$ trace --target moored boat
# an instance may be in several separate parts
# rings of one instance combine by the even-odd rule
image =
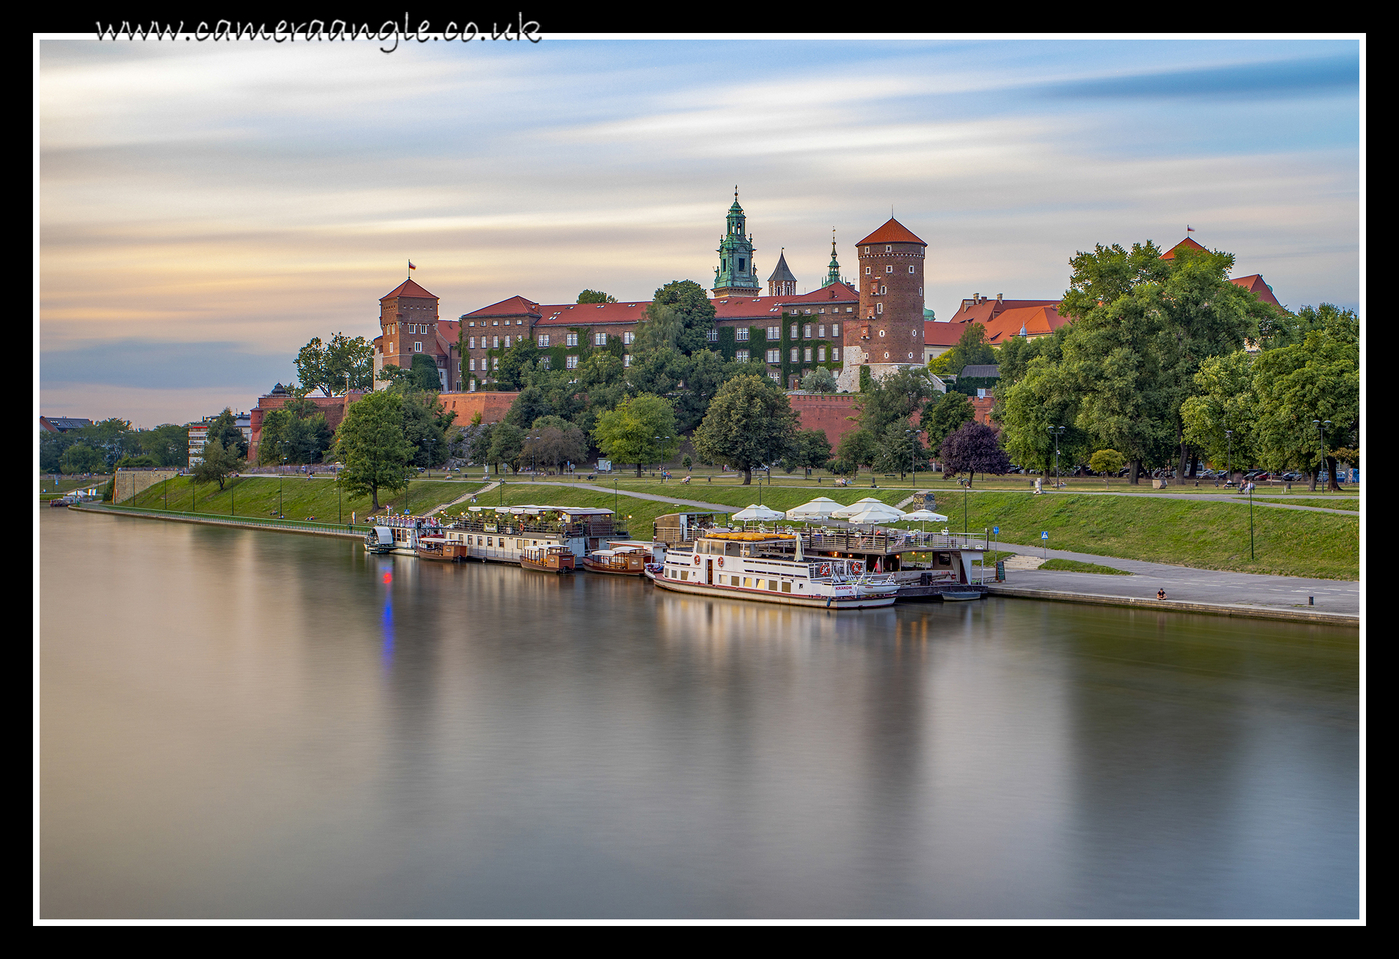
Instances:
[[[468,550],[464,543],[448,539],[445,535],[428,535],[417,537],[414,547],[414,553],[417,558],[435,561],[450,562],[462,562],[468,558]]]
[[[387,526],[373,526],[367,531],[365,539],[365,552],[379,554],[393,553],[397,547],[394,536],[393,529]]]
[[[694,541],[693,550],[669,550],[659,572],[647,574],[658,587],[684,593],[831,609],[885,607],[893,604],[899,587],[891,576],[870,574],[862,561],[828,557],[804,557],[800,538],[793,533],[756,533],[732,531],[709,531]]]
[[[568,573],[574,571],[576,557],[567,547],[557,546],[544,546],[524,548],[520,556],[519,563],[522,568],[552,573]]]
[[[583,560],[583,567],[590,572],[618,575],[643,576],[647,563],[651,561],[651,553],[640,547],[615,547],[609,549],[597,550],[586,555]]]

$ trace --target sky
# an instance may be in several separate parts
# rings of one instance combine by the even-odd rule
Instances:
[[[803,292],[822,284],[833,232],[844,273],[855,274],[854,244],[893,216],[927,242],[926,305],[944,320],[971,294],[1042,299],[1062,296],[1076,252],[1149,240],[1166,249],[1186,237],[1236,256],[1234,277],[1261,273],[1289,309],[1326,302],[1359,310],[1364,288],[1361,38],[644,37],[550,36],[537,42],[402,41],[388,54],[379,42],[99,40],[89,35],[35,37],[36,410],[44,415],[127,419],[140,428],[251,408],[275,383],[295,381],[294,356],[313,337],[378,335],[378,300],[410,275],[440,299],[440,315],[449,319],[517,294],[542,303],[572,303],[584,288],[642,301],[676,278],[712,286],[725,215],[737,188],[764,278],[783,252]]]

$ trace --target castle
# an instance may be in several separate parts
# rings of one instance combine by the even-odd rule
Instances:
[[[923,278],[926,243],[892,218],[858,244],[859,288],[841,277],[834,239],[824,284],[808,293],[797,294],[797,282],[782,253],[763,296],[745,214],[735,195],[719,245],[712,300],[716,311],[715,327],[708,332],[709,347],[736,361],[761,363],[770,377],[790,390],[796,388],[802,376],[820,366],[833,370],[844,390],[858,384],[858,367],[868,364],[876,376],[901,367],[923,365]],[[574,370],[592,349],[609,349],[630,366],[631,347],[650,301],[585,304],[542,304],[517,295],[446,321],[439,314],[439,299],[410,278],[380,299],[380,336],[373,341],[375,376],[388,364],[408,369],[419,354],[435,362],[444,393],[493,390],[502,355],[526,339],[538,350],[537,361],[544,368]]]

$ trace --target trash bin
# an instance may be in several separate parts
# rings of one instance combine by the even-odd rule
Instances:
[[[995,578],[997,582],[1005,582],[1005,560],[998,560],[996,563],[996,571]]]

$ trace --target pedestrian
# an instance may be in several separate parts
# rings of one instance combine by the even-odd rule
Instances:
[[[1157,595],[1158,600],[1165,600],[1167,597],[1164,588],[1159,588]]]

